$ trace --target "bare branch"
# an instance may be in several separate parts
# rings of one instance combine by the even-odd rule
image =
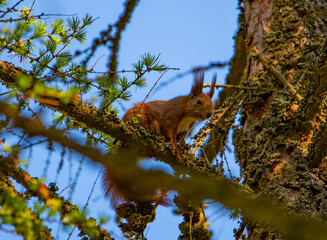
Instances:
[[[294,88],[279,72],[269,61],[260,51],[255,48],[253,48],[252,51],[254,55],[258,57],[259,61],[263,64],[265,68],[269,69],[274,76],[285,86],[289,89],[290,93],[295,96],[296,100],[299,102],[303,99],[297,92]]]

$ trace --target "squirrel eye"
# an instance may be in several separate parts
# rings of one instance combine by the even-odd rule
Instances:
[[[195,103],[200,104],[202,103],[201,100],[196,100],[198,101]]]

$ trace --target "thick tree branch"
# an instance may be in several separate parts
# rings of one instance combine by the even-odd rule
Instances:
[[[205,159],[195,159],[194,155],[184,151],[183,159],[183,163],[178,163],[177,155],[172,152],[171,144],[166,141],[163,137],[156,136],[143,128],[139,126],[131,124],[127,124],[118,119],[116,115],[112,114],[106,114],[102,111],[97,110],[94,106],[85,104],[81,102],[77,103],[78,104],[68,103],[68,104],[57,101],[56,104],[44,104],[42,105],[62,113],[69,117],[77,123],[84,124],[88,127],[98,130],[128,144],[128,146],[134,149],[142,156],[153,157],[170,165],[177,170],[179,166],[187,165],[192,170],[211,175],[215,175],[215,171]],[[17,77],[21,74],[27,74],[24,71],[14,67],[11,63],[0,61],[0,78],[9,86],[16,83]],[[10,114],[11,110],[9,110],[8,114]]]
[[[1,103],[0,110],[13,119],[16,127],[24,128],[27,133],[32,136],[36,135],[46,137],[89,157],[95,161],[99,162],[115,171],[123,171],[124,182],[129,181],[131,185],[142,186],[142,189],[155,189],[160,188],[176,190],[180,192],[185,196],[193,200],[206,199],[212,199],[222,203],[230,209],[241,209],[244,216],[254,221],[258,220],[271,225],[286,234],[286,236],[296,236],[296,239],[306,239],[306,236],[312,236],[316,239],[326,239],[327,232],[325,224],[313,219],[295,216],[289,216],[284,208],[272,204],[266,199],[255,197],[251,194],[247,193],[236,186],[231,181],[218,178],[214,178],[192,172],[190,178],[181,178],[169,175],[160,171],[146,171],[138,167],[132,155],[127,156],[113,155],[120,161],[113,161],[110,156],[103,155],[97,150],[79,144],[63,136],[64,132],[56,129],[45,129],[39,121],[21,117],[7,105]],[[6,174],[14,177],[14,172],[10,173],[11,169],[15,167],[7,161],[0,164],[0,170]],[[22,181],[22,177],[16,177],[18,182]],[[307,226],[304,228],[298,229],[298,226]]]

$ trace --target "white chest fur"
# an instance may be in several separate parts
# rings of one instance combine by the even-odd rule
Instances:
[[[185,118],[179,123],[178,130],[177,134],[185,131],[189,131],[190,125],[198,119],[191,117],[187,117]]]

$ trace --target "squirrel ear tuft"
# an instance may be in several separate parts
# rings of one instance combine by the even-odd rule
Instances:
[[[194,83],[192,87],[191,93],[192,97],[197,96],[201,94],[203,89],[204,73],[203,69],[202,69],[194,72]]]
[[[216,81],[217,75],[215,74],[212,81],[211,86],[210,92],[207,94],[210,98],[212,98],[215,90]]]

